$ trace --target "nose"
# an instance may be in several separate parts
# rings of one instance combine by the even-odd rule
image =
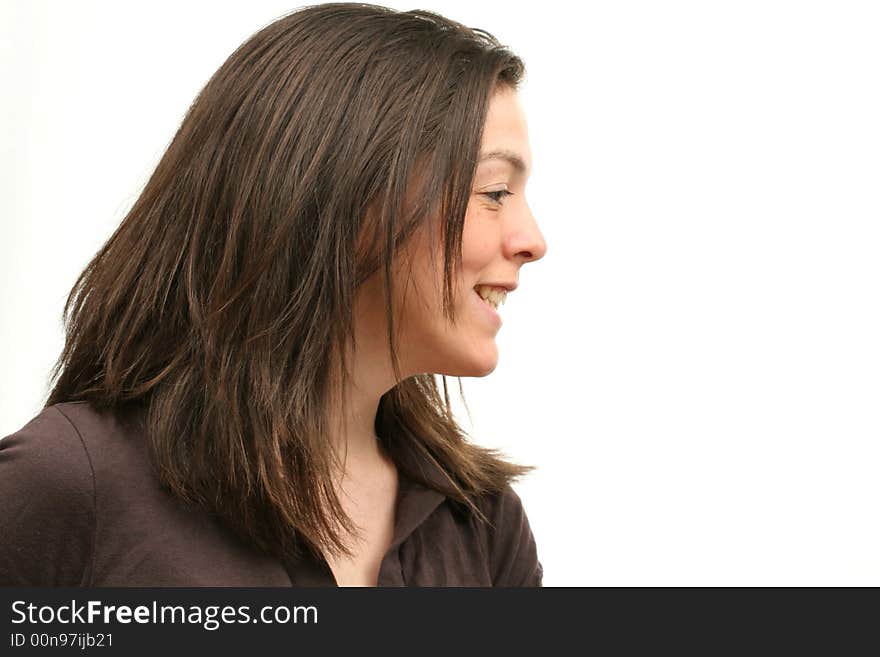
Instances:
[[[545,256],[547,249],[546,242],[527,203],[524,203],[522,212],[518,213],[518,218],[512,227],[513,229],[509,235],[508,246],[512,256],[525,262],[537,261]]]

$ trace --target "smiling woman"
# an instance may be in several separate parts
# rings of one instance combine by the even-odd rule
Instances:
[[[517,287],[520,267],[543,256],[547,248],[524,197],[531,161],[526,122],[516,93],[524,63],[489,34],[426,11],[400,12],[372,5],[342,3],[311,6],[285,16],[256,33],[234,52],[201,90],[138,200],[76,282],[65,306],[66,340],[43,412],[0,443],[0,524],[0,585],[199,586],[299,585],[540,586],[543,572],[527,516],[510,483],[530,470],[470,441],[453,416],[445,376],[486,376],[497,367],[498,303]]]

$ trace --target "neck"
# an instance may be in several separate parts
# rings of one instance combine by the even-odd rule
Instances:
[[[381,350],[361,341],[352,352],[349,360],[351,377],[348,388],[341,392],[335,411],[330,417],[335,419],[331,433],[331,442],[340,462],[345,464],[342,474],[346,478],[388,466],[390,459],[375,432],[375,422],[381,397],[391,389],[395,383],[389,360],[380,356]]]

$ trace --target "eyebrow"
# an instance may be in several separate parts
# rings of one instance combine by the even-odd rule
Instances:
[[[519,174],[525,174],[528,169],[522,157],[518,154],[512,151],[505,149],[500,149],[482,153],[479,158],[478,164],[487,160],[498,159],[508,162]]]

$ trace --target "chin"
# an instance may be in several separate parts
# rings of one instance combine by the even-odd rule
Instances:
[[[490,354],[488,350],[479,356],[475,355],[470,358],[459,358],[449,359],[446,366],[436,370],[437,374],[454,377],[484,377],[490,374],[496,369],[498,362],[497,350],[492,349]]]
[[[475,358],[468,368],[470,373],[461,376],[478,377],[484,377],[489,375],[497,368],[498,362],[498,355],[497,348],[493,346],[490,351],[488,348],[481,358]]]
[[[497,344],[494,337],[488,341],[488,343],[481,354],[483,357],[480,366],[482,373],[480,376],[485,376],[492,373],[497,367],[499,360],[499,353]]]
[[[495,361],[490,367],[483,369],[481,373],[472,375],[475,377],[483,377],[487,376],[492,373],[496,369],[497,365],[497,361]]]

